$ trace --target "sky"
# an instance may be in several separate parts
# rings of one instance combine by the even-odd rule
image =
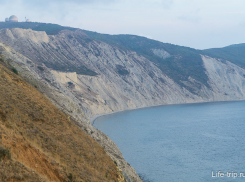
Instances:
[[[132,34],[142,36],[168,43],[200,49],[220,47],[224,47],[232,44],[245,43],[245,0],[41,0],[0,0],[0,21],[4,21],[7,16],[16,15],[20,21],[25,21],[25,16],[35,22],[53,23],[107,34]]]

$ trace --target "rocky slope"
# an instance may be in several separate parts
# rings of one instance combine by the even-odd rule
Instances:
[[[1,59],[0,66],[0,157],[0,181],[68,181],[124,181],[123,177],[116,165],[106,153],[102,147],[93,139],[73,123],[69,116],[63,113],[59,110],[44,96],[32,86],[25,82],[17,75],[17,71]],[[1,65],[3,64],[13,70],[13,72]]]
[[[48,35],[44,32],[15,28],[0,30],[0,52],[4,56],[8,63],[17,69],[22,77],[42,92],[59,108],[67,114],[85,131],[103,146],[107,152],[123,171],[125,178],[129,181],[141,181],[133,169],[123,158],[121,153],[115,144],[106,136],[88,123],[90,117],[100,114],[109,113],[122,110],[164,104],[186,103],[216,101],[237,100],[245,99],[244,92],[245,71],[242,67],[223,59],[213,57],[206,51],[201,51],[167,44],[163,44],[135,36],[126,37],[124,36],[109,38],[103,41],[106,37],[101,36],[99,37],[80,30],[63,30],[54,35]]]
[[[32,62],[36,65],[35,73],[47,84],[63,92],[81,106],[86,116],[90,117],[94,115],[133,108],[162,104],[173,103],[198,102],[203,101],[203,98],[194,94],[177,84],[170,78],[163,73],[155,64],[143,57],[131,51],[124,51],[115,47],[99,41],[89,39],[82,31],[78,30],[74,32],[68,31],[62,31],[57,35],[53,36],[49,36],[43,32],[36,32],[31,30],[15,29],[7,30],[0,31],[0,41],[10,46],[17,52],[29,59],[29,63]],[[200,88],[197,88],[193,80],[187,84],[198,92]],[[83,69],[95,74],[94,76],[85,75],[87,72],[80,71]],[[26,66],[33,71],[33,67],[26,62]],[[204,95],[207,93],[198,93]]]
[[[213,94],[212,99],[215,100],[240,100],[245,98],[245,69],[242,68],[228,61],[223,61],[208,57],[209,56],[202,56],[202,57],[206,71],[207,74],[209,78],[209,83],[211,87]]]
[[[67,108],[72,108],[70,112],[79,117],[83,111],[87,117],[91,117],[95,115],[128,109],[154,105],[207,101],[243,99],[243,95],[239,94],[235,97],[226,90],[230,87],[220,88],[216,88],[220,85],[214,85],[211,76],[215,70],[210,70],[205,61],[205,56],[199,55],[202,62],[203,69],[208,80],[206,84],[201,82],[201,79],[196,79],[190,75],[186,79],[180,80],[181,84],[177,83],[160,69],[157,64],[134,52],[120,49],[115,46],[99,41],[90,38],[80,30],[72,31],[65,30],[56,35],[52,35],[48,36],[45,32],[36,32],[31,30],[15,29],[5,29],[0,31],[0,41],[11,47],[26,60],[23,64],[31,70],[36,77],[42,80],[42,82],[64,94],[75,103],[75,106],[70,106],[67,101],[58,104]],[[152,49],[152,52],[164,60],[172,55],[162,49]],[[236,66],[227,63],[216,60],[220,64],[224,64],[230,67]],[[7,57],[16,60],[11,53]],[[243,92],[234,88],[237,93]],[[81,108],[74,110],[74,107]],[[55,98],[57,102],[62,102]],[[233,73],[226,72],[228,75]],[[227,80],[231,82],[236,80]],[[224,84],[232,84],[227,82]]]

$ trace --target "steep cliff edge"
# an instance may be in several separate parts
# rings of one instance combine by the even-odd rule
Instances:
[[[32,30],[16,29],[5,29],[0,31],[0,42],[4,43],[12,47],[18,54],[14,55],[9,52],[4,54],[13,60],[22,59],[26,61],[20,61],[38,78],[52,89],[65,94],[70,101],[69,102],[56,100],[60,106],[64,105],[74,115],[79,118],[83,113],[88,117],[100,114],[109,113],[122,110],[164,104],[170,104],[194,102],[201,102],[223,100],[237,100],[244,99],[244,95],[238,94],[235,98],[232,92],[227,93],[225,90],[215,89],[220,85],[214,85],[210,76],[214,70],[210,70],[205,61],[205,57],[191,49],[177,47],[169,49],[172,54],[162,49],[156,49],[149,47],[151,52],[162,59],[162,62],[170,62],[169,57],[174,57],[178,62],[182,62],[185,56],[180,53],[179,58],[176,58],[177,53],[175,49],[183,51],[189,51],[188,56],[199,56],[197,61],[202,73],[198,76],[191,71],[195,68],[186,66],[181,69],[186,70],[178,73],[184,76],[175,83],[175,79],[164,73],[159,64],[140,55],[133,51],[122,49],[112,45],[93,39],[88,36],[81,30],[71,31],[65,30],[61,31],[56,35],[48,35],[44,32],[36,32]],[[222,61],[217,61],[221,64],[229,64]],[[203,81],[203,75],[204,73],[206,82]],[[225,72],[229,75],[233,73]],[[73,102],[75,104],[68,104]],[[195,61],[191,60],[191,63]]]
[[[170,78],[163,73],[154,63],[132,51],[124,51],[108,44],[90,38],[80,30],[73,32],[65,30],[56,35],[47,37],[44,32],[38,32],[32,33],[32,30],[15,29],[7,30],[0,30],[0,41],[12,47],[17,52],[21,54],[30,60],[36,65],[37,70],[34,70],[38,75],[51,86],[64,92],[80,105],[86,116],[90,117],[94,115],[116,111],[140,107],[162,104],[173,103],[199,102],[204,100],[200,96],[192,93],[184,87],[177,84]],[[195,90],[199,91],[195,83],[189,82],[188,86]],[[33,70],[27,63],[26,65]]]
[[[43,93],[61,110],[72,117],[76,124],[103,146],[105,150],[118,165],[122,170],[125,177],[128,181],[140,181],[140,180],[133,168],[126,162],[117,146],[105,135],[89,124],[89,118],[95,115],[114,112],[117,111],[155,105],[200,102],[235,100],[243,100],[245,91],[245,71],[242,67],[223,59],[213,58],[205,52],[173,45],[152,42],[148,43],[145,37],[144,39],[134,36],[130,36],[129,40],[123,36],[119,39],[102,42],[102,38],[96,40],[96,36],[90,36],[79,30],[63,30],[54,35],[48,35],[44,32],[38,32],[31,30],[25,30],[16,28],[0,30],[0,52],[4,56],[8,63],[17,69],[22,77]],[[127,41],[133,41],[138,40],[131,44],[126,44]],[[120,46],[117,42],[121,42]]]

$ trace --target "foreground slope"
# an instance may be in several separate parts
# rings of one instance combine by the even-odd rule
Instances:
[[[58,109],[44,96],[32,86],[28,84],[19,77],[5,67],[0,64],[0,155],[0,181],[119,181],[120,175],[115,164],[105,152],[100,145],[76,126],[72,122],[67,115],[63,113]],[[18,71],[14,70],[15,74]]]

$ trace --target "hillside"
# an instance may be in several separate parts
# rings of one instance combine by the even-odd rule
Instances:
[[[51,99],[55,100],[60,107],[68,109],[71,114],[80,117],[82,111],[87,117],[91,117],[95,115],[133,108],[155,105],[224,100],[239,100],[244,98],[243,93],[243,82],[232,83],[236,80],[229,79],[229,85],[234,84],[237,86],[222,86],[216,83],[217,79],[213,77],[204,59],[208,57],[218,60],[219,64],[225,64],[225,69],[234,69],[229,67],[225,60],[219,60],[214,56],[207,52],[169,44],[165,44],[160,42],[142,37],[129,35],[120,35],[114,36],[79,30],[62,30],[54,35],[49,35],[45,32],[15,28],[13,29],[4,29],[0,30],[0,41],[3,45],[2,52],[6,58],[10,59],[25,67],[32,72],[32,76],[38,78],[44,84],[49,86],[53,90],[57,89],[74,102],[73,106],[57,97],[53,98],[53,94],[49,94]],[[219,70],[211,70],[216,73],[221,74]],[[53,24],[51,27],[61,27]],[[237,74],[242,76],[243,77],[240,70]],[[46,89],[41,92],[47,94]],[[6,49],[6,45],[12,47]],[[231,74],[230,70],[227,74]],[[47,24],[46,28],[50,26]]]
[[[243,68],[245,68],[245,44],[234,44],[236,45],[232,45],[222,48],[217,48],[209,49],[202,51],[204,52],[208,55],[212,57],[217,57],[215,58],[222,59],[224,61],[229,60],[229,61],[242,67]]]
[[[116,46],[124,50],[128,50],[135,51],[136,53],[141,55],[148,59],[158,66],[162,71],[176,82],[182,86],[186,87],[188,90],[192,91],[192,89],[186,85],[183,84],[183,81],[187,81],[189,76],[199,81],[208,87],[208,78],[205,72],[200,54],[201,51],[190,48],[161,42],[143,37],[138,36],[134,35],[114,35],[100,34],[95,32],[87,31],[83,31],[88,35],[93,38]]]
[[[77,28],[65,27],[55,24],[46,23],[30,22],[0,22],[0,29],[18,28],[27,29],[31,29],[37,31],[44,31],[49,35],[56,35],[59,31],[64,30],[68,30],[75,31],[76,29]]]
[[[3,66],[3,59],[1,59],[0,70],[0,161],[0,181],[114,181],[120,181],[121,175],[115,164],[100,145],[80,129],[70,120],[68,116],[55,107],[50,101],[33,87],[16,75],[17,71],[13,68],[13,72]]]

